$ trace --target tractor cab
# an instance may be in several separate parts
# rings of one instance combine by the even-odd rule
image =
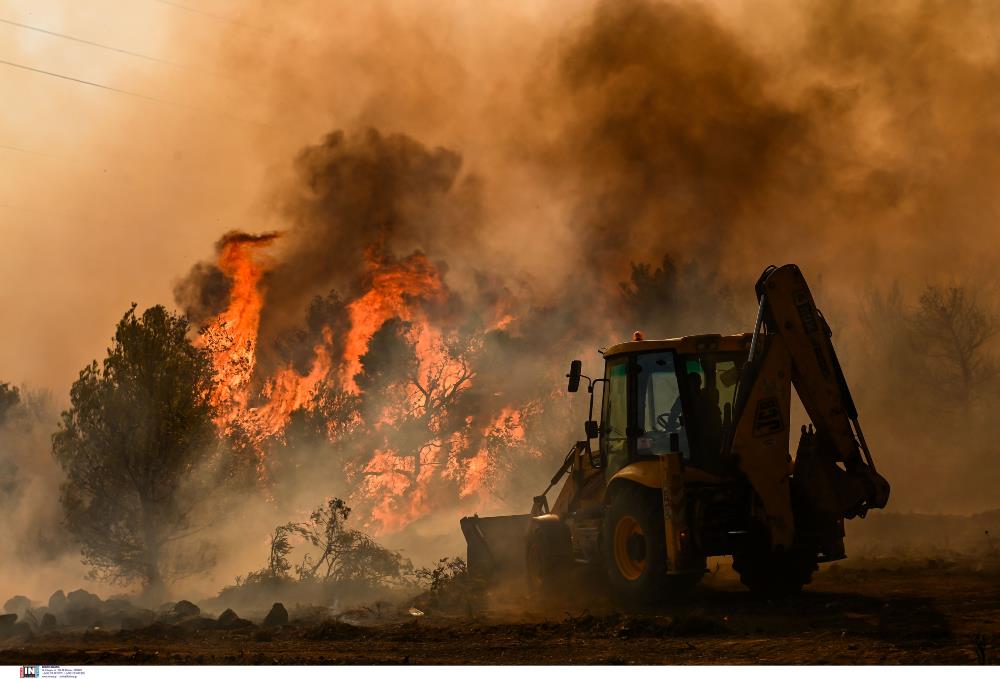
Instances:
[[[591,393],[591,415],[587,430],[588,438],[597,438],[597,449],[591,459],[604,469],[608,480],[626,465],[674,452],[681,454],[685,464],[716,475],[726,474],[728,465],[720,456],[724,437],[732,428],[736,384],[749,350],[751,335],[702,335],[666,340],[635,340],[604,349],[605,369],[604,378],[588,380]],[[599,384],[601,388],[598,402],[600,425],[594,422],[595,393]],[[570,390],[574,387],[574,372],[580,369],[575,361],[570,372]]]

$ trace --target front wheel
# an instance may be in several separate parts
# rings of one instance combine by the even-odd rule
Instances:
[[[691,589],[700,576],[668,575],[662,499],[659,491],[629,483],[616,492],[606,514],[602,535],[605,562],[610,585],[619,599],[636,606],[657,604]]]

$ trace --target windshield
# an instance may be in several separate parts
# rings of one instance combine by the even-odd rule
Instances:
[[[683,409],[676,369],[676,363],[673,351],[641,353],[636,358],[637,416],[638,434],[635,451],[640,455],[652,455],[670,452],[669,437],[672,432],[678,434],[679,451],[686,459],[690,458],[687,434],[683,425]]]
[[[735,397],[735,386],[738,375],[739,355],[729,354],[678,355],[671,351],[636,354],[636,454],[641,455],[657,455],[670,452],[670,434],[678,434],[678,450],[686,460],[697,466],[712,470],[721,469],[722,462],[719,456],[725,432],[732,422],[732,403]]]

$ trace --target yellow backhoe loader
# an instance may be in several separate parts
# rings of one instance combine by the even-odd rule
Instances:
[[[707,556],[730,555],[743,584],[766,597],[792,594],[809,582],[819,563],[845,558],[843,521],[887,505],[890,484],[877,473],[859,424],[855,405],[831,341],[831,333],[797,265],[766,268],[755,286],[759,308],[753,333],[737,335],[700,335],[664,340],[644,340],[638,332],[631,341],[603,349],[604,377],[583,376],[581,361],[571,363],[568,390],[574,393],[585,379],[591,402],[584,438],[573,446],[545,492],[535,498],[530,514],[511,516],[462,518],[461,527],[467,541],[470,573],[488,579],[523,577],[530,586],[545,591],[566,581],[571,569],[589,566],[605,574],[612,591],[623,601],[639,605],[661,602],[697,583],[705,572]],[[811,424],[803,426],[795,458],[790,457],[790,403],[793,384]],[[566,479],[551,508],[546,494]],[[594,419],[595,394],[599,391],[600,422]]]

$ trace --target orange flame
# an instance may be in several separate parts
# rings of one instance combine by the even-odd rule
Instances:
[[[368,345],[375,332],[387,321],[395,317],[405,321],[414,321],[414,311],[410,304],[414,299],[443,300],[444,288],[438,272],[422,254],[414,254],[393,266],[383,265],[369,257],[369,286],[366,292],[348,305],[350,329],[346,337],[341,382],[349,393],[359,393],[354,378],[361,372],[361,358],[367,351]]]
[[[263,251],[277,235],[259,237],[233,235],[222,240],[217,264],[231,281],[230,304],[204,331],[199,341],[211,351],[217,386],[214,398],[219,429],[227,433],[238,427],[249,436],[258,456],[258,476],[266,484],[266,441],[282,435],[294,410],[315,407],[314,395],[323,384],[333,384],[349,395],[362,394],[356,380],[373,335],[394,317],[409,323],[406,338],[416,357],[415,371],[378,403],[378,412],[368,412],[369,421],[359,425],[381,442],[353,471],[360,478],[355,498],[368,512],[369,525],[378,533],[396,531],[449,502],[485,495],[496,464],[488,443],[525,441],[522,413],[514,407],[503,408],[488,425],[476,428],[470,415],[452,432],[445,423],[448,407],[475,379],[469,363],[449,349],[450,333],[430,317],[430,311],[448,301],[448,293],[438,269],[420,252],[400,260],[386,260],[368,252],[368,269],[362,280],[362,291],[346,305],[349,323],[345,336],[336,339],[328,326],[323,329],[308,371],[302,375],[291,364],[262,379],[255,379],[257,340],[264,299],[263,280],[270,263]],[[392,442],[393,429],[405,421],[427,430],[424,442],[408,443],[405,451]],[[494,309],[490,329],[505,327],[515,319],[506,308]],[[352,428],[345,423],[329,423],[329,434]],[[343,351],[334,352],[337,339],[342,340]]]
[[[240,234],[231,234],[222,239],[219,250],[218,266],[231,282],[229,306],[212,322],[199,339],[200,344],[210,349],[216,377],[213,403],[219,411],[217,423],[222,429],[227,429],[236,414],[247,409],[249,398],[249,388],[255,365],[256,342],[263,299],[259,286],[266,265],[258,251],[272,242],[278,236],[274,234],[253,237]]]
[[[302,375],[290,367],[283,369],[267,382],[263,390],[263,396],[268,399],[266,404],[256,410],[263,429],[272,435],[284,429],[294,411],[308,404],[317,388],[330,372],[332,363],[327,346],[333,342],[330,329],[324,326],[322,333],[326,344],[317,344],[314,348],[314,359],[307,375]]]
[[[494,452],[490,448],[490,443],[499,442],[505,447],[525,442],[526,434],[520,410],[508,406],[501,409],[492,422],[482,430],[482,443],[474,456],[467,460],[461,470],[462,481],[460,497],[466,497],[482,492],[489,485],[489,476],[495,472]]]

